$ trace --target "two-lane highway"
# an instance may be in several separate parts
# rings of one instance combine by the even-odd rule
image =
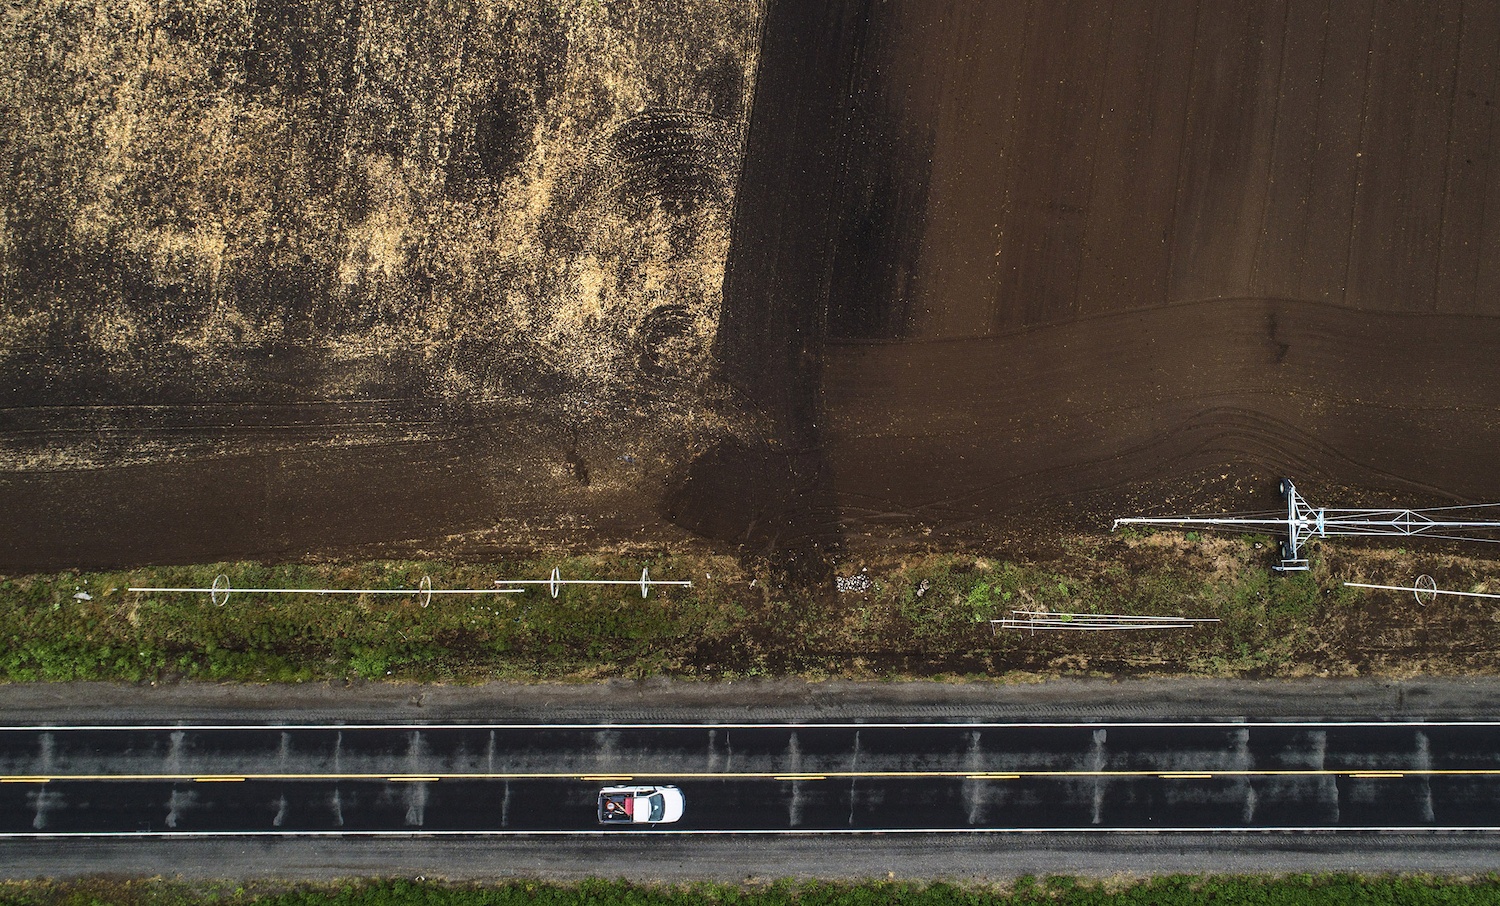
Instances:
[[[638,829],[601,829],[594,819],[597,790],[606,783],[671,783],[683,788],[689,805],[681,822],[645,833],[808,833],[1311,829],[1500,829],[1500,722],[1246,722],[1183,723],[768,723],[592,724],[16,726],[0,728],[0,832],[7,836],[102,834],[228,835],[541,834],[630,833]]]

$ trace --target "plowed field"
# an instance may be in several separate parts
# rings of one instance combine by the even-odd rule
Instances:
[[[944,0],[505,4],[441,16],[392,0],[336,18],[300,3],[230,12],[191,2],[174,12],[32,0],[11,14],[0,62],[5,207],[0,347],[0,569],[19,570],[221,560],[412,555],[471,558],[508,550],[683,547],[817,560],[847,550],[1039,542],[1142,509],[1264,509],[1284,473],[1320,503],[1500,501],[1500,2]]]
[[[765,89],[777,61],[776,14],[766,42],[741,214],[754,210],[756,140],[782,110],[784,129],[804,133],[802,167],[788,167],[756,223],[775,224],[781,244],[740,268],[754,249],[742,241],[732,249],[728,305],[824,298],[826,317],[810,316],[790,332],[795,347],[822,331],[821,357],[788,366],[817,393],[801,441],[822,451],[825,478],[808,529],[854,546],[959,545],[1103,526],[1136,510],[1271,509],[1277,475],[1297,476],[1322,502],[1390,505],[1500,499],[1500,243],[1499,3],[1286,3],[994,3],[890,2],[837,23],[802,23],[842,35],[854,63],[825,83],[852,87],[818,134],[807,123],[825,99],[806,60],[802,79],[778,96]],[[751,377],[765,382],[778,360],[762,354],[745,363]],[[805,197],[839,212],[823,222],[803,211]]]

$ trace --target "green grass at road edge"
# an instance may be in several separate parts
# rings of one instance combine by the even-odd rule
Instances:
[[[1041,561],[947,553],[837,566],[838,574],[858,581],[798,584],[770,568],[719,556],[576,556],[498,564],[401,561],[295,564],[228,563],[101,572],[0,576],[0,681],[172,681],[296,682],[361,679],[409,682],[577,681],[657,676],[709,680],[772,677],[832,678],[1025,679],[1057,675],[1251,677],[1500,672],[1500,636],[1496,622],[1464,602],[1445,600],[1419,611],[1397,593],[1365,593],[1342,587],[1342,580],[1399,577],[1409,566],[1381,552],[1337,551],[1317,559],[1310,574],[1273,575],[1266,551],[1252,540],[1190,542],[1158,535],[1070,539],[1059,555]],[[992,632],[989,621],[1018,610],[1189,616],[1218,620],[1189,629],[1129,633]],[[544,587],[507,595],[422,596],[416,589],[426,575],[437,589],[492,588],[496,578],[546,577],[555,566],[567,578],[637,579],[646,567],[656,579],[692,579],[692,588],[661,587],[643,599],[637,586],[565,586],[554,600]],[[402,589],[393,595],[233,595],[219,607],[204,593],[131,593],[130,586],[208,587],[222,573],[234,587]],[[1451,567],[1455,575],[1483,575],[1493,565],[1476,561]]]

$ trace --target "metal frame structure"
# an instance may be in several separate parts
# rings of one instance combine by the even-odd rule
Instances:
[[[1075,613],[1056,613],[1043,611],[1011,610],[1012,617],[990,620],[992,632],[1002,629],[1069,631],[1103,631],[1173,629],[1187,628],[1199,624],[1220,622],[1217,618],[1187,618],[1176,616],[1163,616]]]
[[[1121,518],[1114,521],[1113,529],[1125,525],[1155,525],[1181,527],[1199,527],[1226,531],[1281,532],[1285,537],[1280,550],[1281,562],[1274,568],[1281,572],[1306,571],[1310,567],[1303,548],[1308,538],[1336,536],[1420,536],[1438,539],[1500,543],[1500,521],[1454,518],[1480,509],[1495,512],[1499,504],[1463,505],[1415,510],[1407,509],[1370,509],[1314,507],[1302,497],[1290,479],[1281,479],[1280,492],[1286,503],[1285,512]]]

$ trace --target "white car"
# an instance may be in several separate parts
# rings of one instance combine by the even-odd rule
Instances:
[[[601,824],[660,824],[677,822],[684,812],[685,802],[683,794],[676,786],[632,786],[606,787],[600,791],[598,799],[598,819]]]

